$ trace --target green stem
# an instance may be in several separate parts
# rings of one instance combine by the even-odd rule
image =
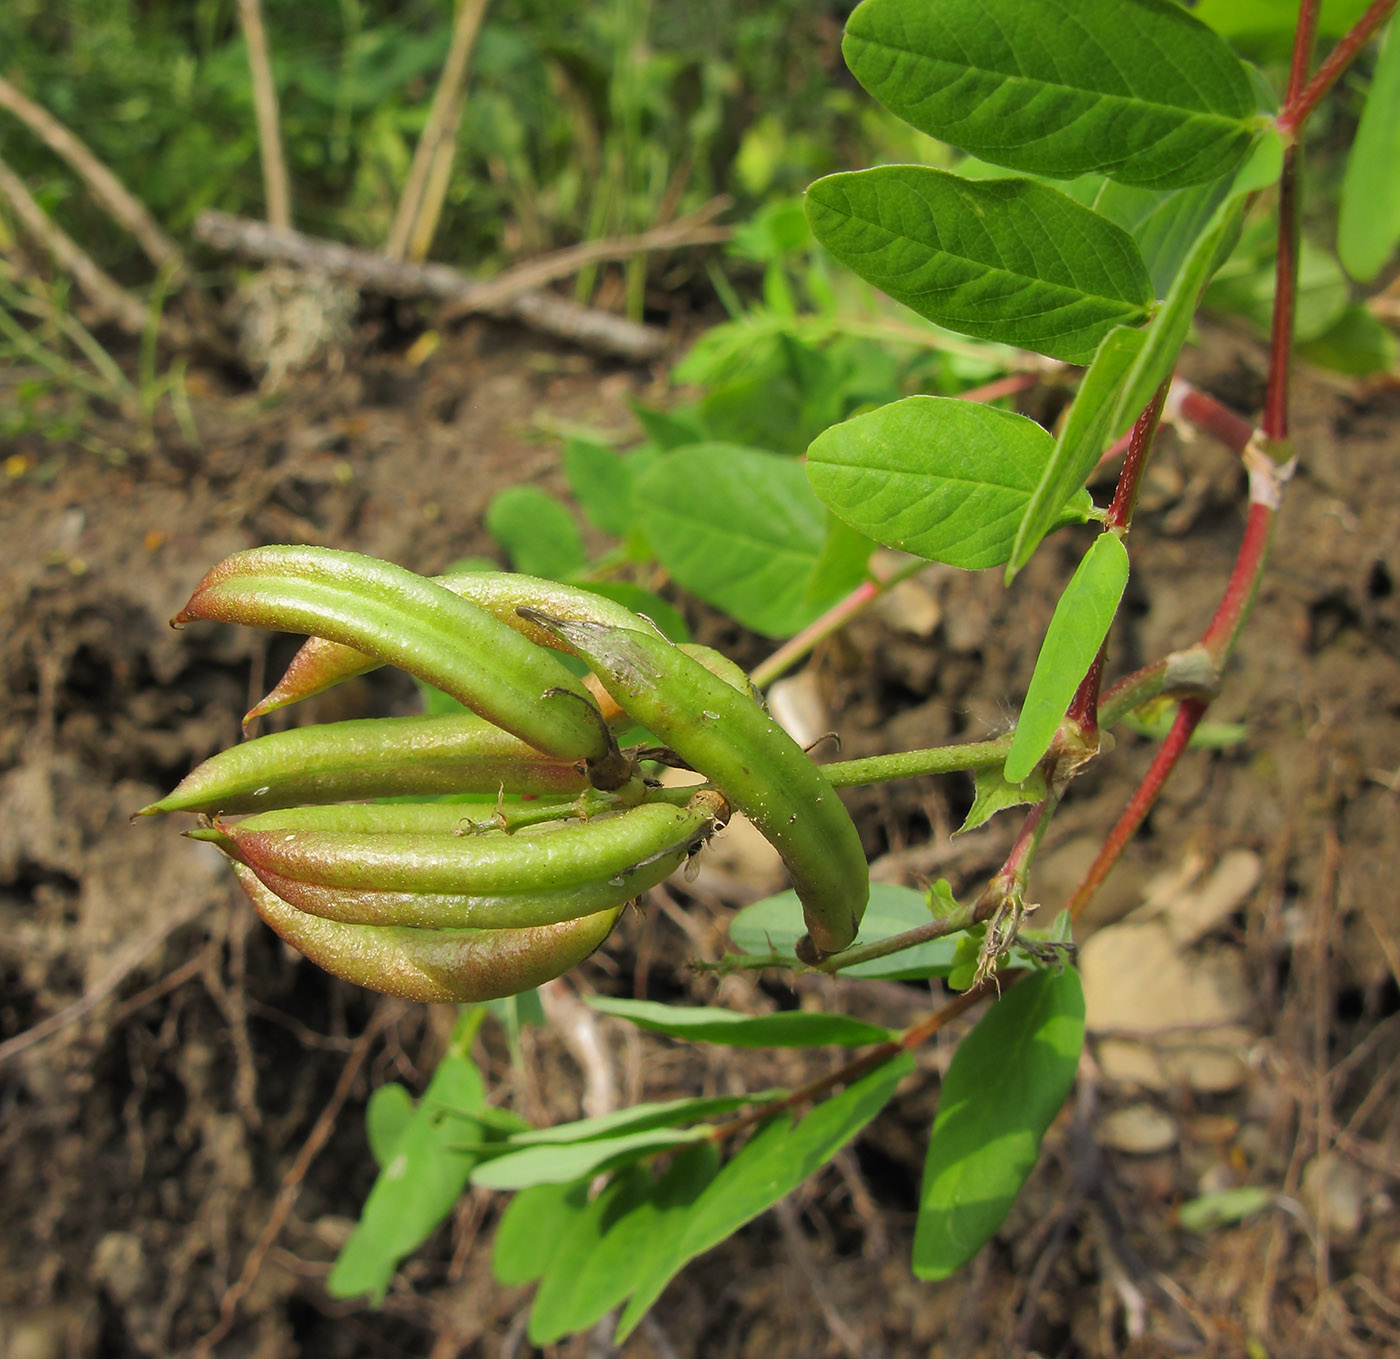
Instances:
[[[1011,744],[1011,736],[989,741],[957,744],[830,763],[822,766],[822,772],[834,787],[843,788],[910,777],[992,768],[1004,763]]]

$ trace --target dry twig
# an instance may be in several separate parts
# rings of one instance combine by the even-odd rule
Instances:
[[[184,259],[181,251],[145,207],[92,152],[81,140],[43,108],[0,76],[0,106],[16,116],[78,175],[101,206],[133,237],[156,268],[170,270],[174,282],[183,282]]]
[[[27,232],[51,254],[57,266],[73,278],[99,312],[129,334],[142,335],[152,320],[148,307],[110,276],[59,227],[48,216],[28,191],[23,182],[8,165],[0,160],[0,196],[6,200]],[[187,327],[172,318],[160,317],[158,324],[163,334],[176,348],[188,345],[190,338]]]
[[[489,0],[460,0],[449,53],[429,113],[428,119],[415,151],[407,181],[384,251],[393,259],[424,260],[436,228],[447,187],[465,101],[464,88],[469,60]]]
[[[248,51],[263,173],[268,221],[273,227],[290,228],[292,223],[290,182],[281,142],[278,100],[259,0],[239,0],[239,15]]]
[[[518,288],[505,286],[505,277],[480,285],[448,265],[391,260],[381,253],[359,249],[221,213],[206,212],[195,222],[195,237],[211,247],[265,261],[277,261],[351,282],[365,289],[400,298],[425,298],[451,303],[458,312],[488,310],[515,319],[553,336],[633,361],[645,361],[661,355],[667,338],[658,330],[545,293],[530,291],[534,280]],[[642,237],[616,243],[618,256],[635,252]]]

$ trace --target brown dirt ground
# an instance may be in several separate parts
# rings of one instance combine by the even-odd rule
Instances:
[[[512,481],[560,482],[540,418],[625,430],[627,395],[661,396],[659,379],[547,348],[518,332],[481,323],[456,334],[425,364],[382,353],[267,402],[195,373],[201,449],[166,434],[119,466],[76,448],[13,440],[0,506],[4,627],[0,674],[0,1352],[15,1359],[183,1354],[215,1323],[289,1176],[300,1188],[217,1356],[522,1356],[525,1292],[495,1285],[486,1262],[500,1200],[473,1190],[376,1311],[329,1300],[321,1282],[373,1176],[361,1111],[374,1084],[426,1079],[453,1018],[449,1009],[397,1006],[367,1049],[356,1040],[384,1004],[290,956],[253,917],[209,849],[127,816],[237,734],[237,718],[286,656],[289,643],[213,626],[173,633],[165,624],[208,564],[232,549],[270,540],[352,546],[427,572],[486,549],[481,516],[494,490]],[[1244,744],[1190,756],[1094,909],[1100,924],[1136,905],[1153,877],[1245,848],[1259,857],[1260,882],[1212,934],[1207,953],[1242,969],[1250,1001],[1242,1084],[1214,1094],[1175,1084],[1147,1096],[1179,1131],[1168,1150],[1138,1156],[1098,1144],[1107,1116],[1140,1096],[1091,1060],[1012,1219],[964,1274],[939,1285],[914,1282],[907,1267],[919,1170],[947,1042],[920,1055],[924,1072],[850,1150],[788,1201],[684,1272],[622,1354],[665,1356],[1370,1355],[1400,1351],[1400,1012],[1396,834],[1400,772],[1400,490],[1395,392],[1362,394],[1302,377],[1296,397],[1303,470],[1289,491],[1267,582],[1214,718],[1247,722]],[[995,574],[928,573],[922,636],[908,614],[870,614],[818,654],[814,665],[849,756],[1004,728],[1075,543],[1052,543],[1008,595]],[[586,1080],[569,1043],[574,988],[772,1008],[795,1003],[780,979],[696,979],[684,961],[719,952],[724,890],[702,880],[629,917],[602,953],[555,991],[559,1026],[530,1034],[515,1068],[492,1030],[479,1052],[499,1097],[540,1122],[577,1117]],[[1212,610],[1240,536],[1241,475],[1219,445],[1165,435],[1134,534],[1135,578],[1111,662],[1119,673],[1195,639]],[[970,800],[964,783],[916,781],[853,797],[868,849],[892,875],[948,874],[957,890],[975,889],[1008,841],[999,821],[964,846],[947,838]],[[761,1088],[826,1069],[829,1056],[686,1049],[602,1022],[603,1067],[621,1099]],[[1047,909],[1062,900],[1150,757],[1146,740],[1125,735],[1057,817],[1035,886]],[[1261,354],[1251,340],[1216,332],[1191,359],[1195,379],[1247,412],[1261,396]],[[926,991],[892,984],[804,981],[797,999],[907,1024],[931,1003]],[[1241,1183],[1280,1190],[1280,1207],[1201,1236],[1180,1227],[1176,1207],[1204,1190]],[[298,721],[407,708],[408,686],[382,674],[309,704]],[[305,1174],[295,1163],[348,1066],[364,1060]],[[766,645],[691,611],[700,632],[752,665]],[[613,1354],[605,1329],[555,1347],[565,1357]],[[1307,1167],[1328,1149],[1340,1171],[1321,1200]]]

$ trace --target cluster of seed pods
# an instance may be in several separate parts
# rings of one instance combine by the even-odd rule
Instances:
[[[849,816],[821,772],[767,714],[738,667],[707,649],[672,644],[645,619],[597,594],[528,576],[470,571],[431,579],[360,554],[302,546],[270,546],[233,554],[210,571],[173,622],[224,621],[311,634],[274,690],[248,714],[247,721],[381,664],[396,665],[462,702],[466,713],[339,722],[264,735],[213,756],[144,813],[198,812],[202,824],[190,834],[222,849],[258,913],[281,937],[327,971],[378,991],[422,1001],[475,1001],[512,994],[562,974],[600,946],[627,902],[673,873],[737,808],[778,847],[792,875],[809,931],[798,952],[809,959],[836,951],[853,941],[869,893],[866,862]],[[672,760],[705,776],[699,789],[661,789],[639,775],[637,753],[619,749],[615,727],[645,726]],[[590,669],[579,680],[558,654],[578,656]],[[376,799],[429,799],[448,794],[481,802]]]

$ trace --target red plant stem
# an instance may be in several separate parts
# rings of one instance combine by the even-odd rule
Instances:
[[[1296,92],[1292,88],[1277,122],[1278,129],[1287,138],[1293,138],[1331,88],[1395,8],[1396,0],[1374,0],[1374,2],[1339,42],[1304,88]]]
[[[1097,739],[1099,699],[1107,651],[1107,641],[1105,640],[1075,694],[1066,714],[1067,722],[1078,727],[1086,743],[1092,746]]]
[[[1068,905],[1071,919],[1077,919],[1142,823],[1186,747],[1207,706],[1206,700],[1187,700],[1181,704],[1172,728],[1119,820],[1114,827]]]
[[[1170,383],[1168,378],[1162,382],[1150,403],[1139,416],[1131,432],[1129,444],[1115,495],[1104,522],[1108,529],[1126,529],[1129,525],[1149,459],[1155,434]]]
[[[1299,216],[1298,205],[1302,151],[1296,139],[1285,150],[1280,186],[1278,251],[1276,259],[1274,304],[1270,341],[1270,370],[1262,428],[1268,439],[1285,440],[1288,432],[1288,412],[1299,243]],[[1315,35],[1319,0],[1302,0],[1292,58],[1286,106],[1297,104],[1306,82]]]
[[[1208,394],[1188,383],[1177,380],[1169,397],[1169,407],[1193,425],[1211,435],[1239,454],[1243,453],[1253,435],[1253,426],[1245,419]]]
[[[1268,504],[1253,502],[1250,506],[1244,537],[1223,596],[1215,614],[1202,637],[1202,641],[1217,669],[1222,669],[1237,640],[1259,586],[1264,562],[1276,516],[1274,509]]]
[[[1038,371],[1027,371],[1013,374],[958,394],[957,399],[982,403],[994,401],[1027,390],[1040,384],[1046,380],[1046,374]]]
[[[1280,215],[1275,304],[1271,336],[1269,376],[1262,427],[1263,440],[1246,440],[1246,462],[1253,456],[1257,464],[1250,464],[1250,508],[1244,537],[1222,599],[1201,640],[1218,672],[1232,651],[1258,588],[1276,514],[1278,496],[1288,472],[1273,464],[1276,452],[1285,452],[1289,423],[1289,385],[1298,253],[1299,147],[1295,141],[1285,152],[1280,185]],[[1135,834],[1188,745],[1191,736],[1209,704],[1209,697],[1195,697],[1182,701],[1171,730],[1068,906],[1073,919],[1079,916]],[[1296,104],[1306,78],[1317,20],[1318,0],[1302,0],[1290,74],[1289,104]]]

